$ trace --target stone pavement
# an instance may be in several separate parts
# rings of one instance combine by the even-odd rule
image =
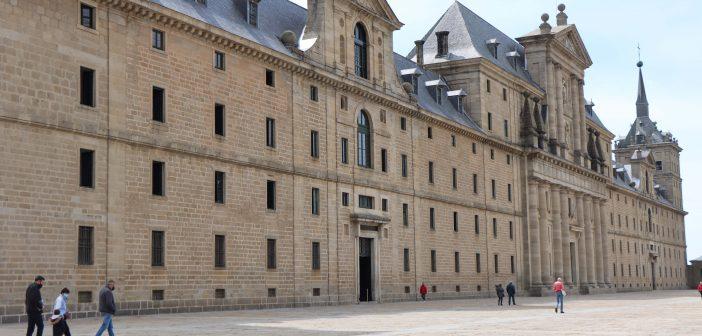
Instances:
[[[368,304],[310,308],[220,312],[119,317],[115,318],[116,333],[121,336],[134,335],[306,335],[500,335],[702,335],[702,300],[696,291],[658,291],[651,292],[592,296],[566,296],[566,314],[554,314],[552,298],[517,298],[518,307],[496,307],[496,299],[453,300],[383,304]],[[92,318],[70,321],[73,335],[94,335],[100,321]],[[24,334],[25,324],[0,325],[0,336],[12,336]],[[45,335],[51,335],[50,327],[45,329]]]

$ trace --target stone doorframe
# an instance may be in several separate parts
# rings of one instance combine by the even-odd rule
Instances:
[[[383,245],[383,241],[387,232],[386,226],[390,222],[389,218],[374,215],[358,213],[353,213],[351,217],[352,236],[354,237],[354,270],[356,302],[359,303],[360,292],[359,275],[360,270],[359,259],[359,246],[360,238],[368,238],[372,239],[371,255],[372,267],[371,275],[373,291],[373,301],[377,303],[382,303],[382,290],[380,278],[380,269],[381,260],[379,251]]]

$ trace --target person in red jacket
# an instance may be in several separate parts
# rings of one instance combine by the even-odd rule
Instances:
[[[424,301],[426,300],[427,288],[427,287],[423,281],[419,289],[423,302]]]
[[[564,314],[563,307],[563,300],[565,295],[564,286],[561,278],[558,278],[556,282],[554,282],[553,286],[553,290],[556,295],[557,300],[556,303],[555,312],[558,313],[559,306],[560,304],[560,312]]]
[[[701,296],[702,296],[702,281],[701,281],[698,286],[697,289]]]

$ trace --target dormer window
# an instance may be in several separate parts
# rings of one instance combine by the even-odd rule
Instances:
[[[260,0],[248,0],[247,9],[247,19],[249,24],[255,27],[259,26],[258,25],[258,4]]]
[[[496,40],[498,39],[489,39],[491,40],[487,40],[486,42],[488,49],[493,57],[496,58],[497,58],[497,53],[498,47],[500,43]]]
[[[437,56],[435,57],[445,57],[448,55],[449,51],[448,37],[449,33],[448,31],[439,31],[441,32],[436,32],[437,42]]]
[[[207,4],[207,0],[195,0],[195,2],[206,6]]]
[[[448,98],[451,103],[456,110],[462,113],[464,113],[464,100],[467,95],[465,91],[461,89],[462,90],[448,91],[447,94]]]
[[[424,74],[423,73],[419,68],[410,68],[412,69],[407,69],[401,70],[401,75],[403,82],[411,83],[412,84],[413,92],[414,94],[418,94],[419,77]]]
[[[436,100],[439,105],[442,105],[443,101],[443,91],[444,93],[443,87],[439,86],[437,86],[436,91]]]
[[[425,85],[433,98],[440,106],[443,101],[443,95],[445,94],[445,90],[447,86],[445,82],[440,79],[435,80],[427,81],[426,80]]]
[[[636,137],[636,143],[639,144],[644,144],[645,142],[645,135],[641,134],[637,134]]]
[[[521,56],[518,51],[514,51],[506,53],[506,56],[512,67],[516,69],[518,66]]]

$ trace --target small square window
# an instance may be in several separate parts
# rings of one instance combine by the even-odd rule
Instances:
[[[405,286],[404,289],[404,293],[409,294],[410,292],[410,286]]]
[[[271,87],[275,87],[275,73],[273,70],[267,69],[266,70],[266,85]]]
[[[313,296],[320,296],[321,294],[321,289],[319,288],[313,288]]]
[[[157,29],[153,29],[152,32],[152,47],[159,50],[164,51],[165,49],[165,34],[164,32]]]
[[[81,25],[86,28],[95,29],[95,8],[86,4],[82,3],[81,4]]]
[[[214,60],[214,67],[217,69],[221,70],[225,70],[225,55],[224,53],[219,51],[215,51]]]
[[[160,301],[164,300],[164,290],[152,290],[152,300],[155,301]]]
[[[225,289],[219,288],[217,289],[215,289],[215,298],[218,299],[223,299],[226,297],[226,293]]]
[[[315,102],[319,100],[318,93],[318,87],[313,85],[311,85],[310,88],[310,99]]]
[[[434,293],[438,292],[437,291],[437,286],[433,285],[431,288],[431,291]]]
[[[276,297],[276,288],[268,288],[267,293],[268,291],[268,296],[269,298],[273,298]]]
[[[79,291],[78,294],[78,303],[91,303],[92,301],[92,291]]]

